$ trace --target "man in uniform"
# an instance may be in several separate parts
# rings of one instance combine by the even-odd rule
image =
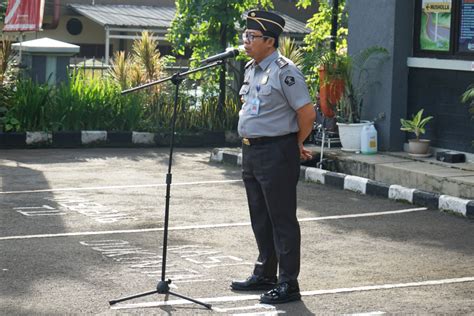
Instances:
[[[252,226],[259,252],[259,256],[252,275],[245,280],[232,282],[231,289],[243,291],[270,290],[261,296],[260,301],[269,304],[284,303],[301,299],[297,278],[300,268],[300,230],[296,215],[296,187],[300,171],[300,159],[311,158],[310,152],[304,148],[303,143],[312,130],[315,113],[303,75],[293,62],[278,53],[278,38],[286,23],[283,18],[271,12],[265,11],[249,11],[247,18],[247,28],[243,34],[244,47],[247,55],[253,59],[246,66],[244,81],[240,91],[243,105],[239,115],[238,131],[243,140],[242,150],[243,154],[242,173],[246,190]]]

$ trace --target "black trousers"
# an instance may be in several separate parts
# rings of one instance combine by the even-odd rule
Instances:
[[[300,266],[300,246],[301,240],[300,229],[296,214],[296,188],[299,177],[300,169],[299,151],[296,134],[285,137],[250,145],[242,144],[243,159],[242,163],[243,177],[247,195],[252,227],[256,240],[259,252],[258,260],[254,269],[254,275],[271,277],[277,275],[277,265],[279,269],[279,282],[296,280],[299,274]]]

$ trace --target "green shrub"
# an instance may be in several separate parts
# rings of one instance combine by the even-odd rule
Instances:
[[[4,103],[9,105],[0,108],[1,115],[0,126],[4,131],[67,131],[90,130],[167,132],[171,130],[174,100],[174,86],[170,84],[164,84],[161,91],[168,91],[158,93],[153,89],[147,89],[121,96],[121,87],[117,82],[107,77],[93,77],[85,75],[79,71],[74,73],[70,79],[57,87],[50,86],[23,79],[16,82],[16,89],[7,90],[11,93],[2,94]],[[176,131],[203,131],[236,130],[240,107],[237,102],[232,99],[228,99],[225,106],[219,110],[217,97],[203,97],[199,106],[194,105],[196,101],[183,91],[179,97],[176,125]]]
[[[219,111],[218,97],[207,97],[202,99],[199,106],[190,106],[190,98],[184,95],[179,100],[177,109],[176,128],[177,131],[211,131],[236,130],[238,119],[239,105],[232,99],[227,99],[225,106]],[[169,95],[162,93],[159,97],[155,97],[154,102],[150,107],[150,115],[146,116],[149,129],[155,131],[167,131],[171,130],[174,103],[174,99]]]
[[[59,86],[56,92],[51,111],[51,120],[56,130],[77,130],[106,129],[114,117],[115,110],[118,106],[120,94],[118,86],[106,78],[92,77],[86,77],[79,71],[73,74],[72,78]]]
[[[25,80],[18,80],[12,94],[7,102],[8,102],[7,112],[5,115],[5,121],[6,131],[33,131],[48,130],[49,128],[48,111],[48,105],[50,102],[52,89],[47,85],[37,84],[29,79]]]

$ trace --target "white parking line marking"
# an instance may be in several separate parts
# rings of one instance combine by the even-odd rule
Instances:
[[[177,284],[188,283],[192,283],[209,282],[213,282],[218,281],[215,279],[200,279],[196,280],[173,280],[173,283]]]
[[[369,312],[361,313],[349,314],[347,315],[354,316],[368,316],[383,315],[387,313],[380,311],[376,311],[374,312]]]
[[[250,313],[246,313],[232,314],[232,316],[272,316],[280,314],[286,314],[286,311],[276,310],[274,311],[255,312]]]
[[[0,241],[5,240],[27,239],[40,238],[68,237],[75,236],[107,235],[112,234],[126,234],[131,233],[152,232],[163,231],[164,228],[150,228],[146,229],[136,229],[122,230],[106,231],[84,232],[61,233],[53,234],[22,235],[18,236],[12,236],[0,237]],[[320,217],[304,218],[297,220],[300,222],[307,222],[327,220],[341,219],[363,217],[368,217],[398,214],[422,211],[427,210],[427,208],[423,207],[421,208],[412,208],[408,209],[391,211],[367,213],[332,216]],[[250,222],[243,222],[239,223],[229,223],[217,224],[197,225],[170,227],[167,229],[175,231],[182,230],[207,229],[214,228],[237,227],[242,226],[250,226]]]
[[[301,296],[313,296],[344,293],[357,292],[380,290],[414,287],[430,286],[439,285],[461,283],[474,282],[474,277],[465,277],[463,278],[459,278],[435,280],[416,282],[393,284],[389,284],[369,286],[323,290],[307,291],[301,292]],[[110,309],[125,309],[146,308],[177,305],[193,304],[192,302],[182,299],[174,300],[158,302],[153,302],[130,304],[124,304],[113,306]],[[261,295],[243,295],[241,296],[230,296],[206,298],[196,298],[196,300],[206,303],[223,303],[243,301],[254,300],[258,300]]]
[[[254,304],[256,305],[244,306],[240,307],[224,308],[220,308],[216,307],[212,309],[215,311],[222,312],[222,313],[226,312],[235,311],[249,310],[260,309],[275,310],[275,307],[271,305],[265,304]]]
[[[144,184],[142,185],[129,185],[107,186],[88,187],[78,188],[68,188],[46,189],[31,190],[15,191],[0,191],[0,194],[17,194],[34,193],[51,192],[74,191],[100,190],[116,189],[133,188],[142,188],[159,187],[163,187],[167,184]],[[242,182],[242,180],[217,180],[213,181],[208,181],[190,182],[176,183],[172,183],[171,186],[201,185],[202,184],[214,184],[229,183]]]
[[[399,210],[392,211],[378,212],[363,213],[357,214],[341,215],[331,216],[321,217],[307,218],[299,219],[299,222],[314,221],[324,220],[339,219],[351,218],[364,217],[379,216],[384,215],[399,214],[412,212],[423,211],[428,209],[425,207],[421,207],[419,208],[414,208]]]

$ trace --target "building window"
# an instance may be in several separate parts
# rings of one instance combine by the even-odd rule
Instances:
[[[474,0],[417,0],[415,11],[415,30],[414,47],[416,56],[457,59],[474,59]]]
[[[82,23],[79,19],[73,18],[71,18],[67,23],[66,27],[68,32],[72,35],[79,35],[82,31],[83,27]]]

